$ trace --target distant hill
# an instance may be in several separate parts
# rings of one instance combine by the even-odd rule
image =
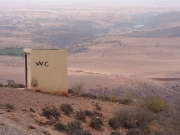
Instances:
[[[131,33],[125,34],[126,36],[139,37],[153,38],[170,37],[180,37],[180,12],[173,12],[169,13],[166,13],[158,15],[150,19],[151,20],[147,23],[145,25],[143,28],[139,29],[136,30]]]
[[[156,29],[145,31],[146,30],[142,31],[134,31],[133,33],[127,34],[126,35],[126,36],[139,37],[154,38],[163,38],[170,37],[168,38],[173,37],[180,37],[180,26],[178,26],[176,27],[166,28]]]
[[[163,27],[175,25],[179,23],[180,25],[180,12],[169,12],[171,13],[167,13],[161,14],[156,16],[151,19],[150,20],[148,23],[146,23],[144,28],[152,28]]]

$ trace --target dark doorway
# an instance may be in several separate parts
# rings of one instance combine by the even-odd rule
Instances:
[[[27,63],[27,54],[25,54],[25,88],[27,88],[28,78],[27,77],[27,72],[28,74],[27,70],[28,72]]]

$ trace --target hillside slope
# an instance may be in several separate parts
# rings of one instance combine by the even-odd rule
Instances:
[[[171,13],[167,13],[161,14],[156,16],[151,19],[150,20],[146,25],[145,23],[145,28],[151,28],[164,27],[171,26],[175,25],[180,24],[180,12],[169,12]]]

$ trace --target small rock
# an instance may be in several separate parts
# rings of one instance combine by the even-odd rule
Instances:
[[[35,112],[34,109],[30,108],[30,112]]]
[[[41,90],[37,90],[34,92],[41,92]]]
[[[36,129],[34,126],[30,125],[28,125],[28,129]]]
[[[6,125],[4,123],[0,123],[1,127],[2,126]]]
[[[119,104],[119,102],[116,102],[116,104]]]
[[[47,125],[49,121],[47,118],[41,116],[37,116],[35,119],[36,121],[42,124]]]
[[[72,105],[75,103],[71,102],[71,106]]]
[[[32,118],[38,117],[37,116],[37,114],[33,113],[31,113],[28,115]]]
[[[26,108],[22,108],[22,111],[27,111]]]
[[[12,112],[9,108],[7,111],[8,112]]]
[[[47,135],[52,135],[47,131],[43,131],[44,134]]]

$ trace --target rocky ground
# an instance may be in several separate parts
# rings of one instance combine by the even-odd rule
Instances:
[[[103,109],[99,112],[102,113],[102,118],[104,126],[103,126],[102,130],[98,131],[90,127],[89,124],[90,119],[87,118],[87,122],[81,122],[82,128],[88,130],[95,135],[106,135],[112,130],[108,124],[108,120],[113,114],[116,109],[124,106],[117,103],[112,103],[95,99],[92,99],[74,96],[60,96],[26,90],[22,89],[0,88],[0,134],[3,135],[57,135],[61,135],[65,134],[54,130],[54,126],[48,124],[49,120],[41,116],[42,112],[42,108],[49,106],[53,106],[59,108],[61,104],[66,103],[71,104],[74,110],[72,114],[69,117],[61,112],[60,121],[65,124],[72,121],[78,121],[74,116],[76,111],[80,109],[85,110],[92,110],[96,109],[94,105],[97,101],[102,108]]]

